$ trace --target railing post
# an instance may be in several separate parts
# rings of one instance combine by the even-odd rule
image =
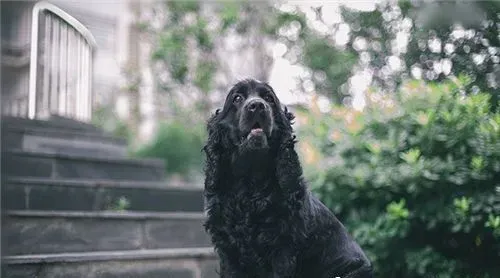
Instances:
[[[94,98],[92,91],[92,80],[91,76],[89,76],[88,81],[88,91],[87,89],[88,97],[88,103],[86,111],[87,113],[86,117],[86,121],[90,121],[92,116],[92,110]],[[91,75],[93,71],[93,57],[94,53],[89,47],[90,52],[89,59],[89,75]]]
[[[43,81],[43,98],[42,102],[45,109],[45,113],[50,114],[50,80],[51,59],[51,55],[53,55],[51,47],[52,24],[52,17],[48,15],[45,19],[44,26],[45,30],[44,37],[44,48]]]
[[[36,115],[36,88],[37,78],[38,56],[38,44],[39,24],[39,20],[40,10],[38,4],[36,4],[33,9],[32,16],[31,42],[30,63],[30,72],[29,87],[28,110],[28,118],[34,119]]]

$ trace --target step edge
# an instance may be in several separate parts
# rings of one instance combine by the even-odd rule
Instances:
[[[112,211],[54,211],[32,210],[9,210],[4,212],[5,216],[10,217],[31,217],[48,218],[52,217],[57,218],[89,218],[112,219],[148,220],[149,219],[178,220],[202,220],[206,218],[203,212],[162,212],[126,211],[122,212]]]
[[[27,264],[50,263],[69,263],[82,262],[128,260],[168,259],[189,259],[187,258],[202,259],[204,258],[213,259],[217,258],[213,247],[196,247],[194,248],[179,248],[157,249],[143,249],[135,250],[113,251],[76,252],[70,253],[42,254],[4,256],[3,259],[4,263],[11,265]]]
[[[11,123],[16,123],[38,125],[46,125],[60,127],[67,127],[73,129],[77,129],[94,130],[98,131],[101,129],[95,125],[91,123],[84,122],[69,118],[67,118],[55,115],[50,116],[44,119],[31,119],[23,117],[13,116],[5,116],[1,116],[3,117],[2,123],[8,124]],[[72,127],[67,126],[71,123],[68,121],[71,121]]]
[[[27,177],[6,177],[5,184],[39,185],[48,186],[58,186],[79,187],[102,188],[139,189],[177,190],[180,191],[203,191],[203,187],[189,186],[173,186],[168,184],[168,182],[142,181],[127,181],[108,179],[98,179],[94,180],[90,179],[70,179],[60,178],[62,179]]]
[[[74,160],[99,161],[97,162],[115,162],[129,164],[141,164],[145,166],[151,166],[160,168],[164,168],[164,162],[162,159],[150,158],[143,158],[121,157],[97,157],[85,156],[73,154],[60,153],[56,152],[40,151],[34,151],[18,149],[12,149],[8,150],[5,150],[4,153],[9,154],[18,155],[33,156],[55,158]]]
[[[120,144],[127,145],[126,139],[116,137],[112,135],[109,135],[105,133],[101,134],[97,133],[91,133],[81,132],[78,130],[69,130],[62,132],[57,130],[53,128],[43,128],[21,127],[16,127],[6,126],[2,128],[7,130],[5,132],[16,132],[25,134],[36,135],[40,133],[46,133],[66,135],[69,134],[75,136],[77,135],[85,138],[86,137],[94,139],[103,139],[112,142],[105,142],[108,143]]]

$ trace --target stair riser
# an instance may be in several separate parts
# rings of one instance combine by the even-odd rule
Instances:
[[[203,219],[142,219],[75,217],[48,217],[26,216],[8,216],[3,223],[2,231],[4,254],[11,255],[46,253],[79,252],[167,248],[202,247],[211,247],[209,239],[202,226]]]
[[[218,277],[216,270],[218,270],[218,263],[215,258],[192,258],[190,259],[179,259],[133,260],[93,262],[64,263],[44,264],[45,263],[10,265],[4,267],[2,277],[15,278],[33,277],[44,278],[79,278],[83,277],[90,278],[168,278],[214,278]]]
[[[127,154],[127,149],[126,145],[122,145],[110,142],[107,142],[103,139],[83,139],[61,138],[47,137],[35,135],[24,135],[22,149],[30,151],[46,151],[58,153],[90,156],[97,157],[115,156],[120,157],[125,157]]]
[[[99,157],[113,156],[118,157],[125,157],[128,151],[126,141],[103,135],[96,135],[79,132],[46,130],[44,129],[30,130],[6,128],[2,130],[3,137],[7,139],[2,141],[2,147],[8,149],[18,149],[30,151],[43,151],[48,152]]]
[[[8,149],[22,149],[23,135],[19,133],[15,133],[5,132],[2,128],[1,133],[2,133],[1,138],[1,146],[3,150]]]
[[[6,126],[20,128],[43,128],[58,129],[62,131],[68,130],[85,131],[90,133],[99,134],[103,133],[99,128],[90,124],[85,123],[69,119],[59,118],[61,117],[55,117],[51,120],[32,120],[24,118],[8,117],[3,117],[3,121],[2,126]]]
[[[18,149],[32,151],[44,151],[89,156],[116,156],[123,157],[127,155],[127,144],[126,140],[122,138],[118,138],[105,134],[105,132],[96,127],[89,124],[59,117],[55,117],[51,120],[47,121],[33,120],[18,118],[7,117],[2,123],[2,135],[8,140],[2,140],[2,147],[6,149]]]
[[[13,154],[7,153],[2,160],[2,173],[12,177],[30,177],[75,178],[98,179],[137,180],[138,181],[158,181],[164,179],[164,167],[160,166],[146,165],[123,163],[119,161],[104,161],[68,159],[57,157],[40,156],[39,157],[17,153]]]
[[[26,184],[6,184],[2,189],[2,208],[10,210],[53,210],[76,211],[111,210],[116,209],[120,198],[125,198],[129,204],[125,209],[133,211],[154,211],[173,212],[177,211],[192,212],[199,212],[203,211],[203,200],[202,191],[188,190],[142,188],[93,187],[54,185]]]

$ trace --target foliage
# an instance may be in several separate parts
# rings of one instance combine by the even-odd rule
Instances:
[[[125,139],[129,141],[132,137],[131,132],[127,124],[123,121],[119,119],[115,113],[113,113],[112,107],[108,106],[102,106],[94,109],[92,117],[92,124],[99,127],[117,137]]]
[[[389,63],[389,58],[392,56],[397,57],[402,54],[403,50],[398,47],[398,39],[403,39],[398,37],[405,34],[405,32],[411,32],[410,28],[411,22],[406,21],[398,5],[391,4],[388,0],[378,5],[376,10],[370,11],[358,11],[343,7],[341,9],[341,13],[343,20],[350,27],[350,40],[348,41],[346,50],[354,51],[359,55],[361,64],[369,69],[373,72],[373,85],[380,87],[392,89],[398,85],[401,77],[401,72],[392,68]]]
[[[302,58],[304,65],[318,74],[322,74],[324,76],[320,82],[316,82],[316,90],[322,92],[326,92],[330,98],[334,103],[341,104],[344,97],[344,92],[341,91],[342,86],[351,76],[351,71],[357,61],[357,54],[351,51],[343,51],[331,46],[327,40],[310,34],[304,47],[304,54]]]
[[[202,161],[202,155],[201,151],[204,141],[204,129],[200,126],[187,126],[179,121],[175,121],[161,124],[155,137],[151,142],[140,148],[134,155],[141,157],[159,158],[164,160],[166,165],[166,172],[170,175],[175,173],[187,176],[194,169],[201,169]]]
[[[271,35],[277,41],[284,44],[287,48],[286,52],[283,55],[291,64],[298,65],[306,69],[308,77],[300,78],[299,83],[310,81],[315,85],[315,91],[323,94],[329,97],[334,103],[341,104],[348,93],[343,85],[347,83],[352,74],[353,69],[358,61],[358,53],[350,49],[342,49],[337,46],[332,38],[334,33],[330,34],[324,34],[315,30],[303,11],[296,8],[292,11],[282,11],[278,9],[274,10],[273,16],[268,18],[264,27],[264,32]]]
[[[409,75],[431,81],[445,80],[449,76],[457,76],[465,73],[473,78],[468,91],[485,91],[491,93],[493,109],[498,102],[500,94],[498,82],[498,75],[500,68],[500,28],[500,1],[463,1],[455,0],[447,1],[401,0],[399,1],[382,1],[374,11],[357,11],[346,8],[342,8],[342,18],[350,27],[350,39],[346,49],[357,52],[365,58],[363,62],[373,73],[374,85],[391,90],[395,88]],[[402,64],[398,68],[394,68],[390,61]]]
[[[160,39],[159,38],[158,49],[153,54],[153,59],[166,61],[167,68],[174,79],[181,83],[184,83],[188,72],[187,61],[188,60],[186,46],[186,40],[185,35],[183,30],[176,29],[164,31]]]
[[[112,198],[106,198],[108,203],[106,206],[106,210],[116,211],[121,212],[125,211],[130,208],[130,202],[125,196],[121,196],[113,202],[111,199]]]
[[[220,85],[216,81],[224,83],[224,68],[220,60],[224,53],[222,40],[237,33],[253,47],[266,43],[278,42],[287,46],[283,56],[293,65],[304,67],[304,73],[298,79],[302,91],[313,91],[329,97],[332,102],[339,104],[345,103],[350,93],[350,78],[361,71],[371,74],[371,85],[390,91],[396,91],[401,82],[410,76],[431,81],[438,81],[465,73],[473,78],[466,91],[475,92],[479,90],[491,93],[492,109],[496,106],[500,93],[498,84],[500,43],[498,27],[500,4],[494,1],[444,1],[432,2],[420,0],[386,0],[376,5],[376,9],[371,11],[361,11],[341,6],[341,23],[325,23],[323,11],[329,7],[312,4],[310,8],[298,7],[282,9],[283,4],[270,2],[230,1],[203,2],[199,1],[162,1],[164,10],[158,13],[163,20],[160,27],[152,32],[154,44],[153,60],[163,67],[157,68],[160,92],[180,91],[182,96],[199,94],[189,102],[203,111],[205,117],[213,108],[206,96],[223,93]],[[340,45],[336,44],[336,35],[342,28],[347,30],[348,43]],[[169,106],[181,101],[169,94]],[[255,42],[255,37],[263,38],[261,42]],[[325,30],[319,31],[318,25],[324,26]],[[315,14],[315,20],[311,18],[310,13]],[[265,80],[268,76],[257,76]],[[262,60],[263,65],[270,64]],[[270,72],[263,70],[264,75]]]
[[[216,43],[234,31],[244,36],[251,31],[251,26],[256,25],[262,36],[275,35],[276,31],[282,26],[298,18],[279,13],[274,17],[264,19],[264,14],[269,15],[268,10],[277,11],[270,3],[262,2],[257,4],[245,1],[235,2],[221,1],[206,3],[199,1],[166,1],[163,3],[165,16],[161,27],[157,30],[150,29],[154,37],[155,45],[152,57],[154,61],[162,62],[171,76],[170,82],[184,84],[192,81],[195,86],[204,92],[210,91],[213,87],[213,82],[215,71],[219,65],[217,60],[213,59]],[[189,53],[190,50],[194,52],[200,51],[200,53],[191,57]],[[212,69],[200,72],[200,68],[208,68]],[[194,65],[189,65],[192,59]],[[200,73],[204,77],[198,77]],[[194,41],[194,45],[189,42]]]
[[[150,25],[145,32],[151,35],[153,43],[152,59],[156,71],[160,73],[156,79],[158,92],[167,94],[168,100],[167,107],[174,116],[181,108],[187,96],[191,98],[189,102],[203,114],[207,114],[210,109],[207,94],[212,91],[217,64],[214,49],[214,41],[217,31],[212,29],[209,25],[211,19],[203,10],[203,4],[198,1],[165,1],[157,3],[156,17],[150,18]],[[160,26],[153,27],[152,21],[161,21]],[[193,93],[200,97],[192,97]],[[161,98],[161,93],[156,97]]]
[[[464,95],[464,90],[471,81],[465,77],[440,84],[411,81],[403,84],[399,93],[402,101],[397,103],[391,96],[372,91],[369,95],[369,108],[363,113],[343,107],[334,107],[330,115],[324,115],[319,112],[297,115],[305,121],[299,130],[304,145],[315,150],[319,157],[308,161],[305,168],[312,181],[312,190],[338,215],[374,262],[377,277],[498,277],[500,256],[500,113],[490,112],[490,95],[486,93]]]
[[[492,91],[492,102],[495,106],[499,100],[498,81],[497,75],[500,68],[500,42],[499,38],[500,32],[500,3],[496,1],[477,1],[471,2],[452,1],[435,4],[419,5],[414,13],[408,15],[414,18],[415,23],[412,32],[412,38],[408,47],[408,54],[404,57],[407,65],[421,68],[424,74],[424,78],[430,80],[441,80],[450,74],[456,75],[465,73],[475,78],[470,86],[477,86],[477,89]],[[451,63],[452,67],[448,72],[441,66],[444,61]],[[431,14],[426,18],[422,19],[422,14]],[[434,13],[429,13],[433,9]]]

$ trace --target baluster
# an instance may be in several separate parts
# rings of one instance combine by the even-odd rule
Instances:
[[[43,54],[43,63],[42,67],[43,71],[43,87],[42,96],[43,100],[41,109],[42,108],[45,114],[50,111],[50,79],[49,81],[50,75],[51,49],[51,45],[50,41],[52,33],[52,17],[50,13],[43,13],[44,21],[45,21],[44,25],[45,29],[44,35]]]
[[[81,105],[83,110],[84,117],[85,119],[87,118],[87,114],[88,98],[87,93],[89,89],[88,84],[88,74],[90,69],[89,68],[88,57],[89,53],[88,48],[86,44],[85,43],[83,47],[82,64],[82,87],[83,87],[81,92],[82,96],[82,101]]]
[[[62,71],[63,80],[61,93],[62,91],[62,98],[63,100],[61,104],[62,109],[61,114],[61,116],[66,115],[67,111],[68,94],[67,91],[68,76],[67,73],[67,62],[68,56],[67,58],[68,48],[68,27],[65,23],[64,26],[63,33],[64,35],[63,48],[61,52],[61,56],[63,60]]]
[[[60,41],[59,64],[59,73],[60,77],[59,84],[58,89],[59,87],[59,103],[58,114],[63,115],[65,114],[66,102],[66,70],[65,63],[67,58],[65,54],[66,54],[67,42],[67,31],[66,33],[67,28],[65,22],[60,22],[60,34],[61,36]]]
[[[76,57],[75,74],[76,78],[75,83],[75,96],[76,94],[75,109],[76,117],[79,121],[81,118],[81,110],[80,106],[81,98],[81,75],[80,77],[81,72],[80,70],[81,66],[80,62],[81,60],[80,55],[81,57],[81,39],[79,34],[77,32],[75,41],[76,43],[76,53],[77,53]]]
[[[51,42],[51,65],[50,69],[51,73],[50,92],[50,112],[57,114],[58,110],[58,91],[59,91],[58,87],[60,75],[58,70],[59,56],[60,27],[60,23],[58,19],[53,15],[53,38]]]
[[[66,53],[67,57],[66,62],[66,74],[67,78],[66,89],[66,116],[72,117],[72,100],[73,102],[72,95],[73,95],[72,88],[72,70],[73,51],[72,46],[73,48],[72,39],[72,28],[68,25],[67,34],[68,38],[67,43],[67,49]]]
[[[92,50],[89,45],[88,47],[89,51],[88,52],[88,57],[89,65],[87,82],[88,86],[87,93],[88,102],[86,108],[86,112],[87,116],[85,120],[90,121],[92,116],[92,110],[94,98],[93,99],[92,88],[92,79],[94,70],[93,69],[93,54]]]

